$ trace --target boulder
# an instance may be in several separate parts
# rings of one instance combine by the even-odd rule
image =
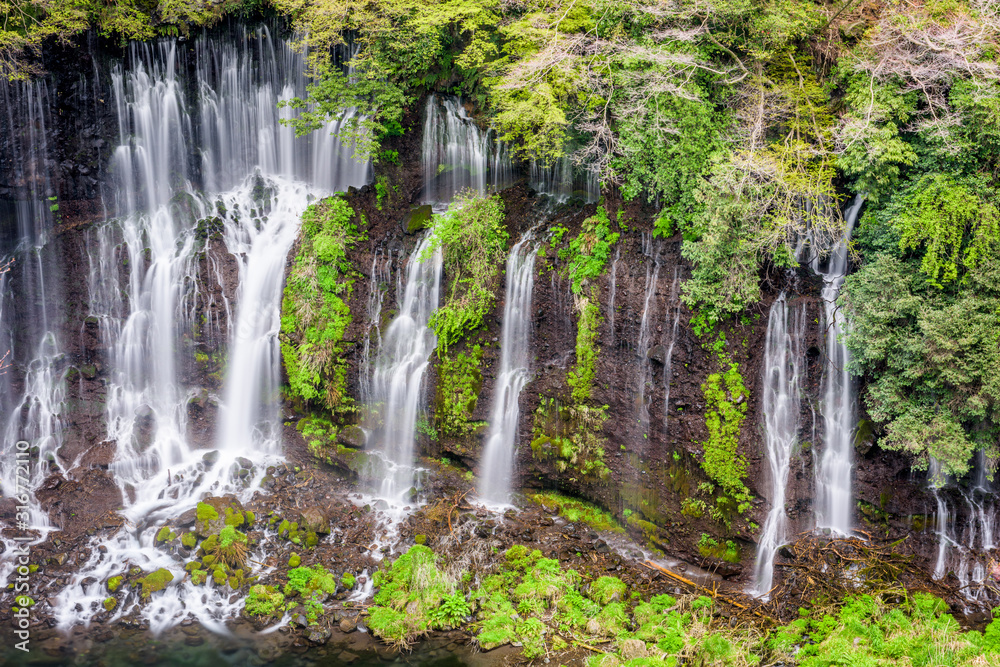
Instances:
[[[619,651],[622,659],[628,661],[639,658],[647,657],[647,651],[645,643],[637,639],[628,639],[621,642]]]
[[[355,449],[361,449],[365,446],[366,440],[366,435],[363,429],[355,425],[345,426],[338,434],[337,442],[343,446]]]
[[[300,531],[311,532],[318,534],[329,534],[329,522],[323,511],[315,507],[311,507],[301,511],[298,522]]]
[[[428,226],[433,213],[431,205],[426,205],[415,206],[411,208],[403,218],[401,222],[402,231],[406,234],[414,234],[424,229]]]
[[[666,355],[667,351],[665,345],[656,345],[649,349],[647,354],[647,358],[661,365],[665,365],[666,361]]]

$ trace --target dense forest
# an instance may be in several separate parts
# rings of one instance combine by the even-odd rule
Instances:
[[[994,0],[0,0],[0,97],[12,138],[19,95],[45,80],[57,54],[101,53],[128,63],[92,77],[118,100],[113,156],[102,141],[95,170],[116,184],[93,198],[108,220],[75,220],[59,187],[32,194],[64,240],[53,262],[79,261],[91,274],[66,327],[91,338],[46,360],[78,393],[63,412],[107,412],[81,449],[53,445],[50,473],[133,471],[120,455],[95,464],[93,442],[132,443],[156,475],[106,482],[154,547],[174,554],[194,584],[241,590],[256,630],[289,616],[308,634],[320,625],[354,631],[355,579],[373,570],[374,602],[363,622],[388,645],[410,647],[419,636],[469,627],[479,649],[517,645],[519,660],[586,653],[592,666],[802,664],[988,665],[1000,652],[991,488],[1000,455],[1000,2]],[[291,171],[248,159],[245,180],[214,188],[227,65],[243,77],[275,77],[238,100],[264,100],[276,121],[250,141],[312,141],[310,170],[330,158],[319,142],[333,135],[341,165],[354,165],[319,198],[268,178]],[[128,385],[92,359],[127,369],[128,307],[177,318],[173,339],[154,339],[142,351],[175,345],[178,369],[164,383],[178,412],[212,421],[171,475],[163,417],[150,388],[126,410]],[[457,519],[474,487],[485,497],[523,488],[531,494],[533,511],[590,526],[551,552],[529,551],[503,511]],[[344,502],[338,518],[298,515],[300,485],[307,503],[323,504],[324,485],[300,476],[311,465],[351,484],[368,478],[407,507],[382,525]],[[584,533],[610,527],[656,555],[691,555],[715,578],[690,580],[657,566],[609,564]],[[302,456],[277,467],[235,449],[230,479],[202,486],[214,461],[200,450],[229,439],[302,443]],[[859,517],[822,515],[833,504],[804,488],[829,472],[837,372],[847,453],[845,510]],[[445,196],[430,195],[457,171],[457,159],[429,159],[432,131],[454,144],[457,128],[494,161]],[[233,38],[264,73],[265,40],[302,85],[280,88],[278,74],[247,73],[205,45]],[[138,190],[169,181],[171,193],[139,203],[121,174],[198,133]],[[600,185],[553,203],[537,204],[538,179],[500,174],[564,168],[571,178]],[[173,581],[167,565],[152,559],[128,576],[137,609]],[[299,557],[328,538],[337,549],[359,546],[340,579]],[[163,476],[184,515],[143,514],[143,482]],[[740,564],[779,558],[787,597],[771,596],[771,565],[755,589]],[[35,419],[31,363],[14,361],[26,399],[9,411],[11,425]],[[279,544],[268,564],[288,581],[260,580],[247,559],[255,539]],[[108,619],[123,612],[117,583],[98,594],[79,583]],[[156,266],[184,289],[157,311]],[[136,108],[148,103],[163,133],[156,144],[147,141]],[[235,412],[233,386],[261,387],[250,409]],[[268,279],[248,320],[234,305]],[[248,480],[276,494],[250,512]],[[199,82],[170,88],[174,58]],[[156,210],[170,211],[169,243],[156,240]],[[502,348],[514,326],[531,351]],[[254,242],[283,251],[255,265]],[[0,188],[0,200],[27,198],[16,189],[32,178]],[[95,581],[116,570],[91,553]],[[258,335],[261,344],[243,358],[238,342]],[[948,549],[962,551],[962,572],[951,572]],[[740,580],[748,599],[716,588]],[[784,438],[784,461],[777,464],[770,443]],[[257,511],[267,537],[248,536]],[[137,373],[151,388],[163,367]],[[158,56],[135,44],[169,44]],[[345,604],[325,618],[326,599]],[[949,614],[962,601],[962,627]]]

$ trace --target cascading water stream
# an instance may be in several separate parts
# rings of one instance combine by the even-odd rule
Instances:
[[[609,273],[609,296],[608,317],[612,348],[614,346],[615,334],[615,304],[617,288],[617,270],[620,259],[620,250],[621,246],[616,244],[616,250],[614,258],[612,261]]]
[[[574,197],[582,199],[587,203],[597,202],[600,197],[600,186],[596,171],[586,170],[579,174],[574,172],[572,160],[569,156],[563,156],[548,165],[533,159],[529,167],[529,186],[540,194],[547,196],[561,204]]]
[[[496,139],[493,131],[483,131],[468,114],[458,99],[450,96],[440,97],[431,94],[427,99],[422,144],[422,161],[424,180],[424,202],[442,204],[452,201],[457,193],[465,189],[485,192],[488,186],[498,190],[508,186],[513,181],[513,167],[507,147]]]
[[[511,249],[506,266],[506,301],[504,306],[500,371],[497,377],[490,421],[490,429],[480,467],[479,495],[490,503],[504,504],[509,503],[518,425],[520,414],[519,399],[521,391],[530,378],[530,344],[532,315],[531,310],[536,249],[531,242],[533,233],[529,232]]]
[[[222,197],[226,210],[243,214],[225,217],[225,242],[231,253],[238,258],[239,284],[237,318],[229,353],[229,370],[221,412],[220,450],[246,456],[248,452],[280,454],[280,387],[281,377],[279,335],[281,323],[281,303],[286,257],[298,233],[302,214],[308,204],[310,187],[282,180],[273,180],[272,191],[255,198],[262,188],[256,179],[250,178],[241,188]],[[255,208],[246,211],[247,206],[254,204]]]
[[[664,357],[663,379],[664,389],[664,415],[663,424],[665,438],[667,434],[667,427],[670,410],[669,404],[672,375],[672,358],[673,350],[677,340],[681,313],[681,307],[679,287],[679,267],[675,267],[669,302],[675,305],[671,312],[668,303],[667,323],[670,328],[670,336]]]
[[[644,252],[651,261],[646,263],[645,291],[644,302],[636,351],[639,362],[638,370],[636,374],[636,408],[639,425],[644,440],[648,439],[650,419],[648,391],[652,384],[652,377],[649,353],[652,343],[650,324],[653,319],[656,308],[656,293],[660,268],[660,244],[653,242],[652,237],[647,241],[644,236]]]
[[[35,499],[34,492],[48,475],[50,466],[63,471],[57,453],[62,444],[66,365],[60,339],[50,321],[49,310],[59,299],[53,292],[51,270],[59,264],[48,241],[54,222],[49,198],[55,195],[49,167],[51,157],[47,127],[52,104],[45,80],[17,82],[0,81],[0,98],[7,113],[2,120],[5,131],[0,144],[11,167],[14,199],[10,213],[16,222],[16,236],[8,239],[14,252],[0,259],[0,337],[3,343],[0,355],[3,365],[20,367],[24,374],[19,396],[15,393],[9,367],[0,375],[4,441],[0,444],[0,497],[12,497],[27,493],[26,514],[18,515],[18,523],[42,539],[52,527],[48,516]],[[23,453],[21,442],[27,442],[29,459],[18,459],[18,453]],[[6,537],[0,538],[0,547],[11,546]],[[27,464],[27,472],[19,464]]]
[[[208,495],[252,495],[267,462],[280,454],[280,358],[278,338],[285,261],[308,202],[318,194],[365,182],[370,165],[344,162],[350,147],[330,146],[337,139],[318,133],[300,139],[279,124],[278,100],[305,93],[302,56],[260,30],[250,39],[221,44],[203,37],[195,46],[196,68],[182,68],[174,41],[132,46],[130,67],[113,72],[113,92],[119,119],[120,145],[114,153],[115,209],[122,215],[87,235],[91,315],[99,319],[102,339],[111,351],[106,413],[109,439],[118,447],[110,468],[122,490],[128,527],[92,546],[89,559],[60,594],[55,616],[61,628],[88,622],[107,594],[102,583],[130,567],[171,570],[176,581],[141,609],[154,633],[192,616],[215,631],[225,632],[224,620],[237,612],[241,602],[210,585],[195,587],[172,557],[155,546],[155,531]],[[205,298],[199,283],[199,257],[205,257],[209,272],[219,274],[218,259],[209,255],[199,219],[221,228],[223,243],[236,264],[239,280],[234,304],[227,303],[228,360],[215,443],[191,441],[187,421],[187,402],[206,390],[183,384],[177,367],[195,355],[185,335],[194,330],[195,305]],[[187,166],[201,159],[200,179],[211,195],[203,195],[192,183]],[[129,597],[115,611],[114,618],[133,612],[138,603]],[[193,70],[196,86],[184,85],[183,75]],[[198,90],[196,103],[185,99],[183,90]],[[321,180],[319,187],[290,179]],[[219,447],[211,456],[198,445]]]
[[[819,255],[815,256],[812,263],[813,272],[823,277],[824,283],[821,297],[824,305],[821,323],[825,329],[826,357],[823,379],[822,413],[824,421],[824,447],[816,468],[816,526],[843,535],[849,535],[852,530],[852,467],[853,439],[856,422],[856,400],[853,380],[848,369],[849,351],[841,338],[846,326],[846,321],[836,302],[848,271],[848,246],[855,223],[864,201],[859,194],[846,212],[844,236],[821,264]]]
[[[771,307],[765,341],[765,362],[763,378],[763,403],[766,451],[771,484],[771,508],[767,516],[758,545],[752,594],[762,597],[768,596],[772,586],[775,554],[786,538],[786,526],[785,497],[791,457],[798,440],[802,377],[805,366],[804,361],[805,307],[796,309],[789,306],[784,291]]]
[[[409,256],[405,289],[398,314],[385,331],[373,366],[370,395],[363,398],[369,414],[367,450],[375,456],[376,469],[371,472],[373,479],[381,480],[379,492],[381,498],[393,504],[407,505],[416,482],[414,443],[417,414],[423,397],[423,382],[430,355],[436,347],[437,338],[428,325],[431,315],[438,306],[442,268],[442,250],[438,248],[431,252],[432,233],[428,233]]]
[[[987,566],[990,552],[996,548],[994,527],[997,509],[991,488],[986,476],[986,457],[980,449],[973,473],[973,481],[968,489],[956,485],[960,499],[954,507],[948,501],[947,492],[952,485],[942,476],[939,463],[932,457],[929,475],[931,490],[936,502],[936,509],[934,530],[938,536],[938,546],[933,576],[936,580],[944,579],[950,572],[958,580],[960,592],[969,600],[979,599],[983,591],[982,586],[988,577]],[[966,509],[964,516],[960,509]]]

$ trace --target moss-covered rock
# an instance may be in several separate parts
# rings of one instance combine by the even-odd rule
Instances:
[[[402,231],[406,234],[414,234],[428,227],[433,214],[431,205],[419,205],[411,208],[404,216],[400,223]]]
[[[168,570],[164,568],[160,568],[140,579],[136,583],[141,586],[141,595],[143,599],[147,599],[154,593],[164,589],[174,580],[174,575]]]

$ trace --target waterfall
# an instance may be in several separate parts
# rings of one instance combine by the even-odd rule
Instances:
[[[48,241],[55,220],[52,209],[55,192],[50,166],[54,163],[47,129],[54,103],[45,80],[13,82],[0,78],[0,98],[7,115],[0,120],[0,153],[13,201],[0,202],[0,217],[10,217],[17,223],[4,230],[5,253],[0,262],[0,357],[7,368],[0,376],[0,412],[4,438],[0,446],[0,497],[10,498],[28,490],[27,526],[42,537],[52,528],[47,514],[36,501],[33,493],[48,475],[50,466],[63,471],[57,453],[62,444],[65,393],[66,359],[49,310],[60,301],[54,271],[60,269],[59,259]],[[28,442],[27,484],[18,485],[18,442]],[[23,380],[18,386],[12,377],[14,367],[23,372]],[[7,537],[0,537],[0,549],[7,543]]]
[[[794,309],[788,305],[783,291],[771,307],[765,341],[765,361],[763,379],[763,404],[766,452],[771,483],[771,509],[768,513],[758,545],[752,593],[758,596],[768,596],[772,587],[774,555],[786,538],[785,498],[791,456],[798,440],[802,377],[805,366],[803,344],[806,316],[805,307]]]
[[[669,302],[675,305],[671,313],[668,307],[667,323],[670,328],[670,336],[664,357],[663,381],[664,385],[664,436],[667,436],[667,426],[669,415],[670,385],[672,378],[672,353],[677,340],[681,313],[681,306],[679,288],[679,267],[675,267]]]
[[[280,453],[280,389],[281,373],[278,335],[281,324],[281,305],[286,257],[298,234],[301,217],[308,203],[309,188],[301,184],[276,181],[269,201],[255,200],[254,191],[260,189],[259,177],[249,179],[242,187],[222,197],[227,211],[239,211],[258,205],[241,216],[226,215],[225,242],[231,253],[239,259],[239,287],[236,326],[231,340],[224,400],[221,413],[220,449],[246,455],[247,450]]]
[[[459,99],[450,96],[440,97],[431,94],[427,99],[422,144],[422,164],[424,179],[423,200],[430,203],[449,203],[461,190],[470,189],[483,193],[489,187],[498,190],[509,186],[513,180],[513,168],[507,147],[496,139],[494,132],[482,130],[468,114]]]
[[[600,186],[597,173],[589,169],[585,170],[581,173],[576,173],[573,168],[572,159],[564,155],[550,164],[546,164],[537,160],[531,160],[529,170],[529,186],[540,194],[550,197],[558,203],[563,203],[574,197],[581,199],[588,203],[592,203],[598,201],[600,197]]]
[[[196,587],[184,578],[180,563],[155,546],[155,532],[208,494],[252,495],[269,462],[281,455],[279,327],[285,260],[298,232],[302,212],[314,197],[366,182],[371,166],[348,159],[352,149],[328,134],[334,124],[302,138],[278,123],[294,111],[276,108],[279,100],[305,94],[304,57],[263,30],[227,43],[202,37],[193,45],[194,65],[187,64],[173,39],[131,46],[127,66],[113,69],[111,91],[118,117],[119,141],[110,170],[114,175],[112,208],[119,215],[86,234],[90,315],[97,318],[104,347],[109,350],[106,411],[107,439],[117,446],[110,468],[122,492],[128,527],[91,545],[89,556],[59,595],[55,616],[60,628],[88,622],[107,594],[102,582],[132,566],[171,569],[178,584],[168,587],[140,611],[155,634],[191,616],[210,629],[225,632],[224,620],[237,613],[242,603],[210,585]],[[227,359],[215,442],[193,442],[187,423],[188,401],[209,391],[185,382],[182,370],[195,362],[195,347],[206,329],[226,341]],[[239,273],[235,301],[224,303],[228,326],[196,321],[199,305],[208,303],[199,274],[199,259],[204,251],[209,273],[221,274],[218,261],[199,240],[201,222],[221,227],[222,241],[212,252],[228,252]],[[132,596],[115,610],[112,620],[140,609]],[[213,444],[219,449],[210,456],[204,450]]]
[[[620,245],[616,244],[616,252],[611,264],[609,275],[609,299],[608,314],[609,328],[611,339],[611,346],[614,347],[615,333],[615,305],[617,285],[617,270],[620,259]]]
[[[859,194],[846,212],[844,236],[830,252],[824,268],[817,255],[812,262],[813,271],[824,278],[824,286],[822,290],[823,314],[821,326],[825,328],[826,360],[823,377],[822,415],[824,422],[824,446],[816,470],[816,520],[818,528],[828,528],[837,534],[850,535],[852,528],[852,467],[853,439],[856,422],[856,401],[854,384],[847,367],[849,355],[846,345],[840,340],[847,323],[836,302],[848,270],[848,244],[864,198]]]
[[[509,501],[517,432],[520,414],[519,399],[521,391],[530,378],[530,362],[531,310],[536,248],[530,241],[533,233],[529,232],[511,249],[506,266],[506,301],[504,307],[500,370],[496,382],[488,436],[481,465],[479,496],[490,502],[504,504]]]
[[[656,306],[656,291],[658,283],[658,277],[661,265],[659,255],[660,247],[658,243],[654,245],[651,237],[647,243],[644,235],[644,252],[652,261],[652,266],[647,262],[646,269],[644,302],[636,351],[639,361],[639,366],[636,376],[636,406],[639,425],[644,439],[648,439],[650,418],[649,411],[649,400],[647,396],[647,390],[652,382],[651,367],[649,355],[651,344],[650,323],[653,319]]]
[[[955,508],[949,505],[945,488],[949,481],[941,475],[940,464],[932,457],[930,467],[930,477],[931,490],[936,502],[935,531],[938,537],[938,544],[933,577],[938,580],[944,578],[951,571],[959,582],[959,590],[967,599],[974,600],[981,596],[982,586],[987,578],[987,564],[990,552],[996,548],[995,523],[997,509],[992,491],[986,477],[986,461],[984,453],[981,449],[978,454],[972,482],[968,489],[955,485],[961,500]],[[959,521],[961,514],[958,509],[963,506],[967,512],[964,521]]]
[[[430,355],[436,347],[436,336],[428,326],[431,314],[438,307],[442,266],[442,252],[439,247],[427,258],[422,257],[430,247],[432,237],[429,233],[417,245],[408,260],[406,283],[398,314],[388,327],[383,337],[373,366],[370,395],[363,398],[369,414],[368,450],[375,455],[378,469],[372,471],[373,479],[381,479],[380,496],[388,501],[405,505],[415,484],[414,442],[417,413],[423,397],[423,381]]]
[[[380,247],[374,253],[370,270],[369,287],[367,306],[367,324],[362,349],[361,365],[359,376],[361,387],[360,395],[364,397],[371,396],[372,389],[371,384],[372,370],[371,365],[372,333],[376,336],[376,350],[381,346],[381,335],[379,326],[384,298],[388,288],[388,284],[391,277],[393,262],[393,256],[391,251],[386,252]]]

